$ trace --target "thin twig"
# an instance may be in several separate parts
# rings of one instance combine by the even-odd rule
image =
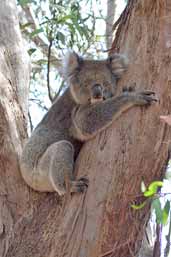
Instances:
[[[48,56],[47,71],[47,81],[48,95],[51,102],[53,102],[53,97],[51,92],[50,83],[50,68],[51,60],[50,62],[51,54],[51,47],[52,49],[53,40],[51,36],[50,34],[50,37],[48,51]]]
[[[32,133],[33,129],[33,125],[31,117],[30,112],[28,112],[28,115],[30,127],[30,130]]]
[[[29,101],[35,102],[39,107],[46,111],[48,111],[48,108],[44,105],[40,99],[30,98]]]

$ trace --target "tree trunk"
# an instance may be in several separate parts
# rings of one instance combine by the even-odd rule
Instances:
[[[112,30],[113,26],[114,20],[116,8],[116,0],[107,0],[107,7],[106,24],[106,45],[107,49],[110,49],[112,44],[113,38],[113,28]]]
[[[0,256],[6,256],[10,246],[14,243],[17,224],[28,211],[29,197],[29,191],[22,180],[19,172],[18,157],[21,153],[23,140],[26,138],[26,125],[25,118],[27,114],[28,97],[29,65],[27,53],[24,48],[19,27],[16,4],[14,0],[6,1],[8,0],[1,0],[0,7],[0,171],[1,175],[0,184]]]
[[[147,186],[151,181],[161,179],[165,168],[169,138],[169,127],[159,120],[159,115],[168,114],[171,107],[171,101],[169,91],[171,83],[171,38],[170,27],[171,5],[170,0],[130,0],[122,16],[113,46],[116,49],[127,54],[130,60],[129,70],[123,79],[119,84],[119,88],[124,85],[135,85],[136,90],[148,89],[154,90],[160,99],[159,103],[146,108],[135,107],[123,115],[108,129],[84,145],[76,165],[78,176],[87,175],[90,182],[87,192],[83,194],[67,197],[61,201],[55,193],[35,193],[22,182],[18,170],[17,151],[19,154],[22,140],[25,135],[23,125],[22,111],[18,94],[19,80],[21,73],[14,73],[14,65],[11,65],[11,56],[19,56],[14,43],[8,46],[8,40],[4,39],[0,53],[1,74],[0,81],[1,98],[0,102],[1,136],[1,160],[0,205],[0,256],[13,257],[106,257],[127,257],[136,256],[140,248],[146,223],[149,216],[149,206],[138,212],[130,208],[132,201],[138,202],[142,201],[140,186],[142,179]],[[4,24],[1,28],[0,39],[4,36],[15,39],[10,33],[17,34],[13,26],[15,10],[11,10],[13,1],[11,0],[9,5],[3,0],[0,9],[0,24]],[[5,52],[7,48],[10,54],[6,57]],[[18,60],[19,70],[23,70]],[[6,25],[11,20],[10,26]]]

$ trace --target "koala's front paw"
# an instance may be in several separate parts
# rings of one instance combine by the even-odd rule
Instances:
[[[87,177],[82,177],[79,179],[77,180],[83,182],[88,188],[89,182],[89,181]]]
[[[71,184],[71,192],[77,192],[82,193],[86,191],[87,187],[88,187],[89,181],[86,177],[83,177],[75,181],[72,181]]]
[[[135,94],[135,100],[137,105],[144,105],[148,106],[152,104],[154,102],[160,101],[159,100],[156,95],[155,92],[146,90],[147,91],[137,92]]]

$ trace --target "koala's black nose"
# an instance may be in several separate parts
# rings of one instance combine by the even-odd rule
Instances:
[[[99,99],[103,97],[103,93],[102,86],[99,84],[94,84],[92,88],[92,97],[95,99]]]

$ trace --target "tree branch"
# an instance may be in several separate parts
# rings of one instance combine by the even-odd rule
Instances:
[[[54,98],[52,95],[50,85],[50,68],[51,60],[50,62],[51,56],[51,51],[53,40],[51,36],[50,35],[50,40],[48,50],[48,56],[47,71],[47,81],[48,95],[51,102],[53,102]]]
[[[113,26],[114,18],[115,14],[116,6],[115,0],[108,0],[107,3],[107,8],[106,25],[106,45],[107,49],[111,48],[113,39]]]
[[[28,112],[28,115],[30,127],[30,132],[34,131],[33,130],[33,125],[31,117],[30,112]]]

